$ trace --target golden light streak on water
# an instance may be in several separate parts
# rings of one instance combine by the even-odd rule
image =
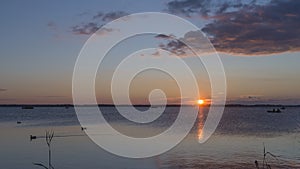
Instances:
[[[198,119],[197,122],[198,120],[197,127],[197,135],[199,142],[203,137],[203,131],[204,115],[203,108],[199,106],[198,116],[197,119]]]

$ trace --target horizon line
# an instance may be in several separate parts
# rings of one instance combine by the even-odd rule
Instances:
[[[24,106],[43,107],[71,107],[80,106],[87,107],[91,106],[106,107],[125,106],[144,107],[160,107],[162,106],[169,107],[192,106],[198,106],[205,107],[216,106],[235,107],[266,107],[270,106],[277,107],[283,107],[281,106],[288,107],[300,107],[300,104],[236,104],[232,103],[234,104],[217,105],[213,105],[209,104],[200,105],[194,104],[195,105],[189,104],[171,104],[163,105],[157,104],[153,105],[149,104],[135,104],[131,105],[125,104],[121,104],[117,105],[113,104],[82,104],[78,105],[70,104],[0,104],[0,107],[20,107]]]

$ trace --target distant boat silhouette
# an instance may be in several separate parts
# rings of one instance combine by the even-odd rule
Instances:
[[[281,113],[281,110],[279,109],[272,109],[274,110],[269,110],[266,112],[271,113]]]
[[[17,124],[21,124],[22,122],[21,121],[17,121]]]
[[[22,109],[34,109],[34,107],[32,106],[22,106]]]

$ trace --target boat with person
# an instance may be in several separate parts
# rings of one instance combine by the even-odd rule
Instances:
[[[277,108],[278,109],[269,110],[266,112],[271,113],[281,113],[281,110]]]

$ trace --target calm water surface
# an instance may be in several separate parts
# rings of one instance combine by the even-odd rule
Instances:
[[[47,147],[44,138],[38,138],[44,136],[46,130],[52,130],[56,133],[52,143],[53,165],[56,169],[83,169],[132,168],[136,169],[177,168],[255,168],[254,161],[256,160],[261,164],[263,159],[263,145],[265,145],[267,151],[278,156],[277,159],[270,156],[266,157],[268,162],[273,168],[300,168],[300,108],[294,107],[287,107],[283,112],[278,114],[267,113],[265,112],[273,107],[230,107],[226,108],[221,121],[216,131],[210,139],[205,144],[199,144],[197,140],[201,135],[203,123],[207,114],[208,108],[203,108],[199,113],[198,118],[190,134],[178,145],[173,149],[161,155],[155,157],[142,159],[131,159],[119,157],[111,154],[105,151],[92,142],[81,129],[77,119],[73,108],[67,109],[63,107],[37,107],[31,110],[24,110],[19,107],[0,107],[0,131],[1,135],[0,144],[0,169],[29,169],[40,168],[32,164],[36,162],[47,164]],[[155,135],[165,130],[173,123],[177,116],[178,108],[174,107],[168,107],[160,118],[148,124],[138,125],[125,119],[112,107],[102,107],[101,109],[107,121],[117,130],[129,136],[140,137],[147,137]],[[30,141],[29,135],[36,135],[38,139]],[[21,121],[21,124],[17,124],[16,121]]]

